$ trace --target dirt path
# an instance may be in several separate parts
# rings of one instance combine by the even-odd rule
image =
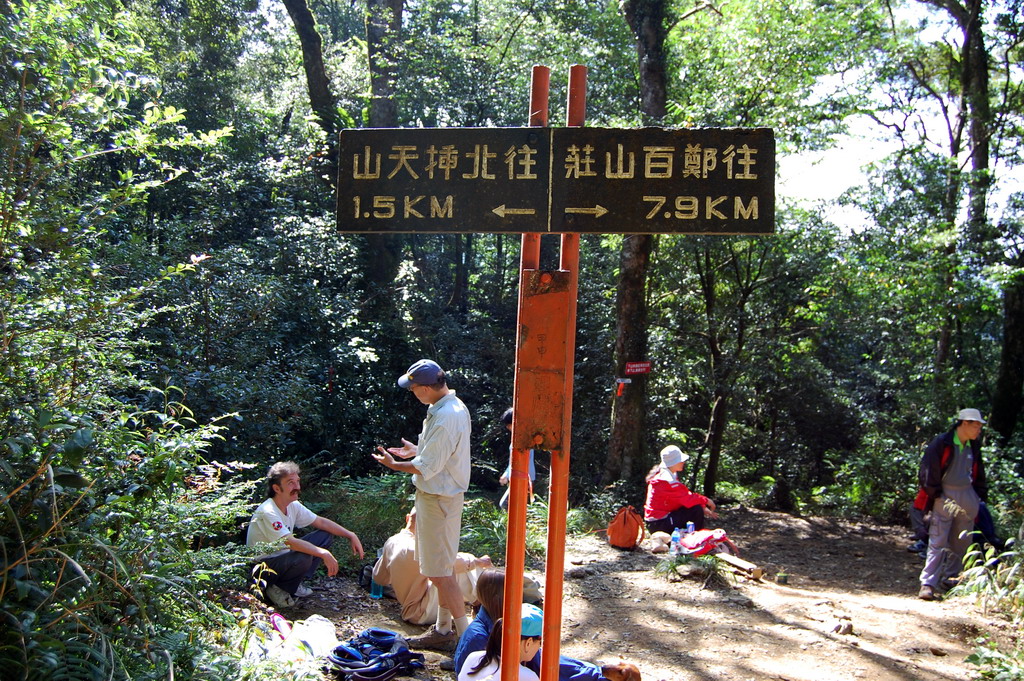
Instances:
[[[983,614],[963,599],[929,603],[916,599],[920,558],[906,551],[906,530],[830,519],[802,518],[741,508],[723,511],[719,524],[739,546],[743,557],[774,575],[781,569],[790,575],[788,585],[730,577],[729,586],[704,588],[698,579],[671,581],[653,571],[661,557],[645,551],[625,552],[610,548],[596,535],[571,539],[566,554],[567,574],[563,604],[563,653],[600,663],[624,660],[638,665],[645,680],[714,681],[722,680],[841,681],[864,679],[875,681],[960,680],[972,678],[975,668],[964,661],[979,635],[988,631],[1001,639],[1015,634],[1003,622]],[[369,626],[381,626],[414,634],[422,630],[399,621],[397,603],[386,598],[375,602],[349,578],[316,584],[316,595],[285,615],[297,619],[317,611],[335,621],[341,639]],[[440,656],[431,653],[427,677],[450,679],[452,675],[437,668]],[[853,633],[837,633],[832,629],[847,621]]]

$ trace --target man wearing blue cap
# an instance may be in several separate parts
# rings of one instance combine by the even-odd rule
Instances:
[[[960,411],[951,430],[933,439],[926,449],[920,464],[919,477],[920,485],[927,497],[925,512],[931,511],[932,517],[929,527],[929,540],[924,568],[921,572],[919,598],[926,600],[935,600],[944,580],[956,577],[962,569],[962,561],[968,547],[972,543],[971,534],[981,501],[985,501],[987,487],[979,440],[984,421],[979,410],[967,408]]]
[[[416,492],[415,504],[418,529],[416,536],[416,553],[421,572],[438,588],[439,606],[436,624],[423,635],[407,639],[411,646],[453,651],[459,635],[469,626],[462,594],[454,572],[460,536],[464,494],[470,482],[470,415],[466,406],[447,385],[444,370],[433,360],[423,359],[413,364],[398,380],[399,387],[410,390],[420,402],[429,406],[416,445],[403,438],[401,447],[378,447],[373,456],[381,464],[393,470],[412,474]]]

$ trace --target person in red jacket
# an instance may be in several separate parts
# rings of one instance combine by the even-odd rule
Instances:
[[[644,516],[648,529],[652,532],[660,531],[670,533],[676,528],[685,529],[687,522],[693,522],[695,530],[703,530],[705,518],[718,519],[713,500],[702,495],[690,491],[678,478],[684,469],[689,456],[681,451],[678,446],[668,445],[660,452],[661,462],[650,471],[646,479],[648,485]]]

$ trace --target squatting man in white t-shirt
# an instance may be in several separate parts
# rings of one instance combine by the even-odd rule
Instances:
[[[263,563],[270,569],[256,575],[267,583],[264,593],[266,599],[279,608],[293,606],[296,599],[312,594],[312,590],[302,584],[312,576],[322,562],[326,565],[328,576],[333,577],[338,571],[338,562],[329,550],[336,535],[349,539],[353,553],[361,559],[365,556],[360,540],[355,533],[328,519],[315,514],[297,500],[301,490],[299,466],[293,462],[276,462],[267,473],[268,497],[255,511],[248,527],[246,544],[250,546],[262,542],[285,545],[284,549],[256,559],[255,564]],[[295,528],[311,527],[316,529],[300,539],[293,534]]]

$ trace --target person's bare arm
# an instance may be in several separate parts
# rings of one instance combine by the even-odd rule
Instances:
[[[392,448],[388,449],[378,446],[376,451],[372,453],[373,458],[379,463],[393,470],[406,473],[415,474],[421,473],[411,461],[398,461],[394,459],[393,454],[395,450],[400,450],[403,448]]]
[[[284,539],[284,543],[292,550],[321,558],[325,565],[329,577],[336,575],[338,571],[338,564],[336,560],[329,550],[317,546],[297,537],[291,536]]]
[[[465,553],[458,553],[453,569],[454,574],[462,574],[478,568],[483,569],[493,567],[493,564],[489,556],[476,557]]]
[[[364,557],[364,551],[358,536],[353,532],[333,521],[323,517],[318,516],[312,524],[314,528],[326,531],[336,536],[343,537],[349,540],[353,553],[361,559]]]

